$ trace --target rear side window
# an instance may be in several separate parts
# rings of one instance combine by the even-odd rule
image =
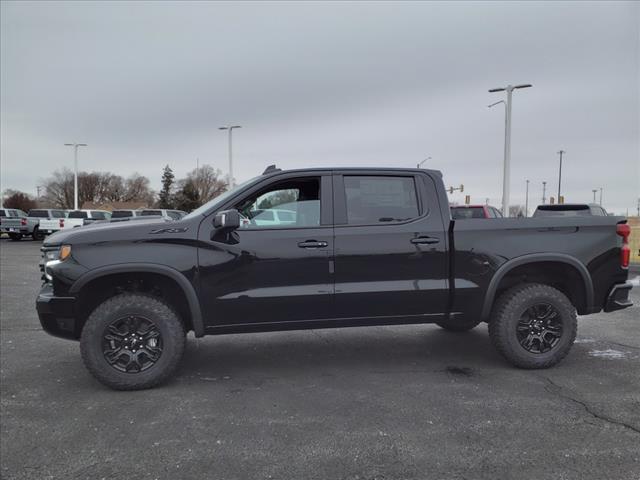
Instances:
[[[419,216],[419,212],[415,182],[413,177],[373,176],[343,176],[346,196],[347,223],[352,225],[363,224],[372,224],[405,221]]]
[[[106,216],[105,212],[97,211],[91,211],[91,213],[92,219],[101,220],[103,220],[107,218],[107,214]]]
[[[61,210],[52,210],[52,217],[55,218],[65,218],[65,211]]]
[[[162,215],[162,211],[160,210],[142,210],[140,214],[142,216],[151,216]]]
[[[29,217],[38,218],[48,218],[49,214],[47,210],[30,210],[28,214]]]
[[[486,218],[482,207],[456,207],[451,209],[453,219],[469,219]]]
[[[7,216],[4,209],[0,210],[0,217],[5,217]]]
[[[84,219],[88,218],[87,212],[81,211],[73,211],[69,213],[68,218],[74,218],[78,219],[79,218]]]

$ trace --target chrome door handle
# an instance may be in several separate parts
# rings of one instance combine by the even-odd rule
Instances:
[[[433,237],[418,237],[410,240],[412,244],[435,244],[439,243],[440,239]]]
[[[328,246],[328,242],[324,241],[307,240],[309,241],[299,242],[297,247],[311,249],[324,248]]]

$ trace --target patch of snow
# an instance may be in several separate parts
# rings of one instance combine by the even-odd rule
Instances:
[[[605,350],[593,350],[588,353],[590,356],[595,357],[613,359],[620,359],[625,358],[627,354],[621,351],[610,349]]]

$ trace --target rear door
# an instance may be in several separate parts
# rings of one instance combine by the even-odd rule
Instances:
[[[372,323],[384,323],[437,320],[443,316],[447,308],[448,290],[447,238],[436,193],[436,183],[426,173],[346,172],[334,174],[335,232],[335,298],[336,318],[370,318]]]

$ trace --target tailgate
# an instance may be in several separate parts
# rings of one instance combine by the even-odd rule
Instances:
[[[19,228],[23,227],[20,217],[3,217],[1,223],[2,228]]]
[[[39,223],[39,230],[42,231],[47,231],[51,230],[52,231],[61,229],[60,228],[60,219],[42,219]]]

